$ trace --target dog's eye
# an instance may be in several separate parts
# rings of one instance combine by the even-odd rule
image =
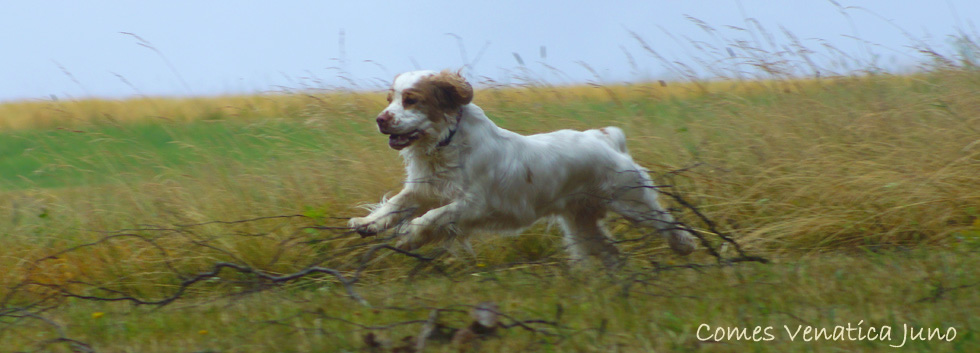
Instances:
[[[416,104],[417,103],[417,99],[413,98],[405,98],[403,101],[403,105],[407,106],[408,105]]]

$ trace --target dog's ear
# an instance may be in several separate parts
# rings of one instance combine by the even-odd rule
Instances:
[[[452,72],[448,70],[444,70],[430,78],[430,82],[439,90],[440,96],[439,102],[441,107],[446,109],[453,110],[470,103],[473,99],[474,91],[471,85],[461,76],[459,72]]]

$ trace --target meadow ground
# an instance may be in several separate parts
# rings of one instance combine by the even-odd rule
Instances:
[[[880,75],[780,81],[735,81],[571,87],[536,86],[478,91],[475,100],[499,126],[525,134],[565,128],[623,127],[634,158],[691,207],[666,196],[665,200],[723,259],[739,258],[738,249],[719,235],[729,235],[747,253],[770,261],[719,262],[705,247],[689,258],[672,256],[658,237],[615,218],[608,222],[630,261],[619,271],[567,266],[557,231],[541,224],[519,236],[478,239],[471,247],[430,248],[406,255],[384,247],[384,238],[361,239],[344,229],[345,218],[366,212],[356,207],[400,188],[402,163],[375,128],[372,118],[385,103],[381,94],[348,92],[181,99],[91,100],[0,104],[0,340],[3,351],[224,352],[390,351],[420,344],[428,351],[595,351],[599,352],[696,351],[857,351],[976,352],[980,346],[980,273],[980,128],[980,73],[967,67],[906,76]],[[450,331],[471,325],[470,312],[481,303],[496,303],[501,326],[486,336],[451,339]],[[905,338],[908,327],[925,333],[924,339]],[[447,334],[422,335],[423,329]]]

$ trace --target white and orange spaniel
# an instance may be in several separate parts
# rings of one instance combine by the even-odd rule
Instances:
[[[461,75],[452,72],[416,71],[397,75],[388,95],[389,105],[376,118],[380,132],[389,136],[388,146],[399,151],[406,163],[407,179],[401,192],[375,206],[369,216],[350,219],[349,225],[363,236],[375,235],[390,228],[399,228],[397,247],[410,250],[431,242],[466,237],[476,232],[518,231],[543,218],[557,219],[564,230],[564,240],[573,258],[580,259],[588,255],[598,256],[608,267],[619,262],[618,252],[601,223],[609,209],[638,224],[659,230],[674,251],[685,256],[696,248],[693,236],[678,226],[670,215],[658,202],[656,189],[645,170],[635,163],[627,151],[624,134],[619,128],[609,127],[581,132],[568,130],[525,136],[497,127],[473,101],[474,89]]]

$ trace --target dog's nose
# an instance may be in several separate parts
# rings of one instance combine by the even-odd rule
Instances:
[[[379,127],[382,127],[386,125],[389,121],[393,119],[393,115],[390,112],[386,111],[382,113],[376,118],[376,121]]]

